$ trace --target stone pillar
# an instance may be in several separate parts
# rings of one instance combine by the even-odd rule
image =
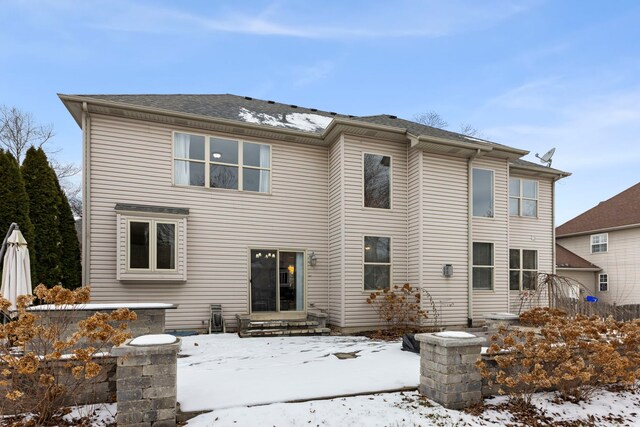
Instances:
[[[519,315],[515,314],[507,313],[490,313],[484,315],[485,321],[485,326],[490,330],[496,330],[502,327],[508,328],[519,324]]]
[[[474,365],[481,358],[481,346],[486,343],[486,340],[464,332],[438,332],[440,333],[418,334],[414,337],[420,342],[421,369],[419,391],[428,398],[450,409],[461,409],[482,402],[482,381],[479,369]]]
[[[177,356],[181,343],[179,339],[172,336],[163,334],[139,337],[111,350],[112,355],[117,356],[117,369],[116,373],[117,381],[117,410],[116,421],[118,426],[161,427],[176,427],[176,390]]]

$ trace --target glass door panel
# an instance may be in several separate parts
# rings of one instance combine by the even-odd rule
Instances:
[[[279,252],[279,293],[280,311],[304,311],[304,252],[284,252]]]
[[[250,279],[251,291],[251,308],[252,312],[273,312],[277,311],[277,250],[252,249],[250,252],[251,262],[251,275]]]

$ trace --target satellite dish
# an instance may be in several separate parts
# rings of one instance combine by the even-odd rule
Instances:
[[[552,163],[552,158],[555,152],[555,148],[552,148],[546,153],[542,156],[541,156],[537,153],[536,152],[535,156],[540,159],[542,163],[546,163],[546,167],[550,167]]]

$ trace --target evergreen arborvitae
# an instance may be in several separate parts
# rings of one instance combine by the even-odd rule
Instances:
[[[59,184],[59,182],[56,177],[56,185],[61,202],[59,206],[59,230],[61,238],[61,269],[62,277],[61,282],[64,287],[71,289],[75,289],[81,285],[81,259],[79,241],[75,225],[75,221],[68,199]]]
[[[17,223],[28,244],[30,254],[32,276],[35,271],[35,251],[33,242],[34,232],[34,228],[29,216],[29,201],[18,163],[12,155],[0,149],[0,239],[4,239],[11,223]]]
[[[36,252],[36,274],[31,278],[34,285],[42,283],[49,287],[59,284],[62,278],[61,254],[62,250],[62,239],[60,233],[59,208],[61,202],[57,186],[57,179],[53,170],[49,165],[46,155],[42,149],[32,147],[27,150],[22,166],[22,173],[29,202],[29,214],[34,227],[35,234],[33,240]]]

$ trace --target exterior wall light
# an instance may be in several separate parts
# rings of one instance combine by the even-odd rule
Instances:
[[[315,267],[317,263],[317,257],[314,251],[311,251],[308,256],[308,262],[310,266]]]
[[[444,264],[442,268],[442,273],[444,277],[449,278],[453,276],[453,265],[451,264]]]

